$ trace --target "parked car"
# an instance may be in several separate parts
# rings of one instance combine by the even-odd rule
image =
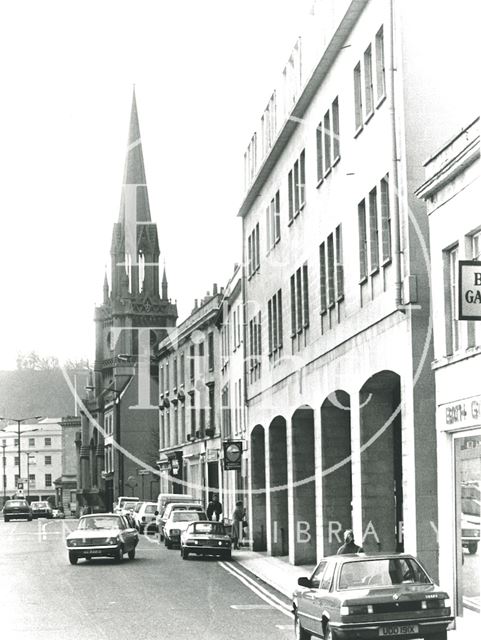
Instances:
[[[3,508],[3,513],[4,521],[7,522],[14,519],[24,519],[30,521],[32,520],[32,512],[30,507],[27,501],[23,499],[12,499],[6,501]]]
[[[156,515],[156,521],[157,529],[159,533],[160,541],[164,540],[164,530],[165,524],[171,513],[175,510],[183,510],[204,511],[204,507],[200,501],[194,501],[192,498],[191,501],[170,502],[166,505],[162,515]]]
[[[231,550],[232,540],[227,534],[223,523],[206,520],[205,521],[191,522],[186,529],[181,535],[180,542],[180,554],[183,559],[187,560],[190,553],[201,555],[214,555],[227,560],[231,560]]]
[[[139,507],[140,508],[135,507],[133,516],[136,528],[142,534],[145,529],[155,534],[156,528],[155,519],[156,503],[152,502],[142,502]]]
[[[112,557],[118,561],[122,560],[123,556],[126,552],[132,561],[135,557],[135,551],[139,539],[137,530],[130,526],[125,517],[118,514],[111,514],[104,513],[81,516],[77,529],[67,536],[66,541],[70,564],[76,564],[79,558],[90,560],[94,557]]]
[[[125,503],[134,503],[139,502],[139,498],[134,496],[119,496],[116,503],[113,508],[114,513],[119,513],[123,510],[125,509]]]
[[[52,508],[48,502],[49,501],[33,501],[31,505],[32,514],[33,518],[37,518],[44,517],[49,519],[53,518],[53,512]]]
[[[184,531],[191,522],[203,520],[207,520],[207,516],[205,512],[191,509],[184,509],[180,510],[171,510],[164,526],[164,544],[169,550],[174,545],[179,545],[181,533]]]
[[[467,548],[470,554],[476,553],[480,542],[481,520],[480,514],[481,512],[481,501],[472,497],[462,497],[461,500],[462,514],[461,512],[462,546]]]
[[[421,565],[412,555],[394,554],[359,555],[339,555],[323,558],[318,564],[310,577],[302,577],[298,579],[299,586],[293,594],[293,609],[297,640],[308,640],[313,636],[328,640],[388,637],[409,638],[421,637],[427,640],[446,640],[448,627],[453,620],[448,594],[436,585]]]
[[[160,521],[168,504],[174,502],[178,503],[183,502],[197,502],[192,495],[188,494],[182,494],[160,493],[157,500],[156,519],[157,530],[160,534]]]

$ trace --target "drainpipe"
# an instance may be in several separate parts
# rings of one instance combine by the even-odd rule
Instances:
[[[394,11],[394,0],[390,0],[390,80],[391,90],[390,101],[391,123],[392,145],[392,169],[394,193],[391,192],[391,200],[393,215],[392,233],[395,275],[395,303],[398,310],[406,312],[402,305],[401,285],[402,286],[401,268],[402,250],[401,252],[400,229],[399,185],[398,166],[398,157],[395,102],[395,70],[394,37],[394,22],[395,18]]]

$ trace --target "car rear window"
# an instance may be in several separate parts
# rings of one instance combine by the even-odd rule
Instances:
[[[420,565],[414,559],[408,558],[387,558],[383,559],[368,559],[360,561],[350,562],[344,563],[341,569],[339,579],[339,590],[390,586],[401,584],[429,584],[431,581]]]
[[[173,522],[187,522],[204,519],[205,515],[197,511],[189,510],[183,510],[185,511],[173,512],[172,517]],[[202,518],[199,516],[203,516]]]
[[[97,517],[89,517],[81,519],[79,523],[78,529],[84,530],[93,529],[115,529],[119,528],[121,522],[120,519],[114,516],[101,516]]]
[[[5,504],[6,507],[21,507],[28,506],[28,504],[26,501],[22,500],[9,500],[11,501],[7,501]]]
[[[225,535],[225,528],[223,524],[219,523],[212,523],[200,522],[193,524],[192,529],[193,533],[200,534]]]

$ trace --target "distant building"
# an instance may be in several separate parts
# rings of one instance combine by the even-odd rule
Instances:
[[[436,382],[436,425],[438,442],[439,542],[440,582],[455,595],[455,608],[458,616],[465,616],[469,610],[480,612],[480,571],[481,443],[481,247],[480,120],[478,116],[474,121],[460,130],[425,162],[426,178],[416,194],[427,202],[430,234],[434,349],[433,369]],[[461,302],[467,298],[472,300],[471,309],[464,309],[472,317],[463,317]],[[471,274],[461,282],[459,270],[468,267]]]
[[[255,549],[288,557],[293,564],[310,564],[339,547],[343,528],[352,528],[367,551],[404,550],[416,554],[436,577],[438,569],[438,522],[434,378],[429,366],[433,358],[430,323],[428,228],[425,206],[413,193],[423,179],[423,160],[475,99],[474,30],[466,34],[475,19],[461,6],[427,0],[421,3],[378,0],[320,2],[310,25],[310,36],[297,41],[245,154],[246,192],[239,211],[243,225],[243,244],[248,444],[251,490],[249,523]]]
[[[59,419],[51,419],[47,418],[31,424],[22,423],[20,430],[20,464],[21,476],[19,476],[18,427],[17,423],[11,423],[0,431],[0,445],[2,449],[3,487],[3,497],[8,498],[16,494],[19,482],[21,483],[23,494],[29,502],[37,500],[48,500],[53,506],[57,502],[54,482],[62,473],[62,428]]]
[[[77,465],[76,440],[81,428],[81,422],[80,417],[67,416],[63,418],[59,423],[62,430],[62,462],[61,475],[54,481],[57,497],[57,505],[61,507],[66,515],[77,514]]]
[[[79,482],[78,493],[79,505],[95,510],[110,509],[119,495],[137,495],[140,487],[144,485],[144,498],[153,498],[153,482],[159,477],[148,475],[147,479],[138,472],[150,469],[156,470],[155,464],[158,447],[158,386],[156,370],[151,364],[154,348],[177,322],[177,306],[168,298],[168,285],[165,270],[161,282],[159,260],[160,252],[157,229],[151,218],[135,94],[133,98],[119,218],[114,225],[111,248],[111,274],[110,283],[105,275],[103,303],[95,309],[96,335],[96,353],[93,378],[88,386],[88,392],[82,411],[81,439],[79,443]]]
[[[219,388],[220,366],[219,333],[215,323],[223,295],[214,284],[212,295],[208,292],[187,318],[161,342],[158,348],[160,425],[159,432],[159,466],[161,473],[160,492],[189,493],[207,502],[214,493],[218,493],[222,479],[221,458]]]

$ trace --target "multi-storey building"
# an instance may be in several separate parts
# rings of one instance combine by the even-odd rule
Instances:
[[[481,279],[480,152],[479,117],[461,129],[426,161],[426,179],[417,192],[428,204],[431,258],[431,281],[434,345],[434,360],[432,364],[436,382],[436,422],[438,443],[439,541],[440,581],[455,594],[456,615],[470,617],[468,609],[480,613],[480,570],[479,551],[481,491]],[[466,628],[466,637],[474,637],[474,623],[470,634]],[[476,628],[480,626],[478,614]]]
[[[225,518],[231,519],[236,501],[242,500],[245,505],[248,488],[248,458],[245,415],[244,322],[244,314],[242,292],[242,269],[236,264],[232,277],[226,285],[216,321],[220,336],[220,371],[219,404],[221,408],[221,435],[223,446],[221,453],[223,460],[225,455],[225,449],[231,442],[242,454],[238,464],[234,464],[235,468],[226,468],[226,464],[222,464],[222,499]]]
[[[292,563],[312,563],[319,556],[337,551],[342,530],[351,526],[366,550],[405,550],[416,553],[436,576],[437,570],[437,474],[433,451],[436,443],[434,387],[430,366],[432,359],[426,207],[413,193],[422,181],[422,161],[463,112],[473,90],[466,80],[475,60],[471,38],[465,38],[466,14],[458,7],[454,16],[449,3],[372,0],[321,2],[309,28],[314,41],[298,40],[282,74],[282,83],[272,95],[246,153],[246,192],[239,211],[243,224],[244,299],[247,355],[246,380],[251,490],[249,510],[255,548],[288,557]],[[447,45],[460,27],[455,49]],[[426,29],[427,18],[436,20],[436,29]]]
[[[219,364],[219,333],[215,323],[223,293],[214,285],[212,295],[208,293],[195,307],[187,319],[170,332],[168,336],[160,343],[157,351],[158,363],[160,423],[159,430],[159,450],[160,492],[189,493],[207,502],[213,493],[219,492],[221,479],[220,407],[218,402],[220,369]]]
[[[52,505],[56,505],[56,493],[54,483],[57,478],[62,475],[62,428],[59,419],[51,419],[47,418],[32,424],[22,423],[20,430],[20,455],[18,444],[18,424],[8,424],[0,433],[0,445],[2,449],[3,484],[3,497],[7,499],[16,494],[19,481],[22,488],[23,494],[29,502],[37,500],[49,500]],[[21,476],[19,476],[19,454],[20,456],[20,466]]]
[[[158,445],[158,394],[156,369],[152,362],[154,347],[176,323],[177,309],[168,296],[168,286],[165,271],[160,283],[159,247],[157,228],[151,217],[136,102],[134,93],[132,105],[119,218],[113,229],[111,252],[111,272],[110,285],[105,275],[103,303],[95,309],[96,337],[95,374],[88,387],[89,392],[82,406],[82,428],[78,442],[79,474],[78,494],[80,505],[95,509],[110,509],[119,495],[132,495],[143,489],[143,498],[152,497],[153,483],[157,478],[155,465]],[[150,472],[154,474],[145,479],[144,472]]]

